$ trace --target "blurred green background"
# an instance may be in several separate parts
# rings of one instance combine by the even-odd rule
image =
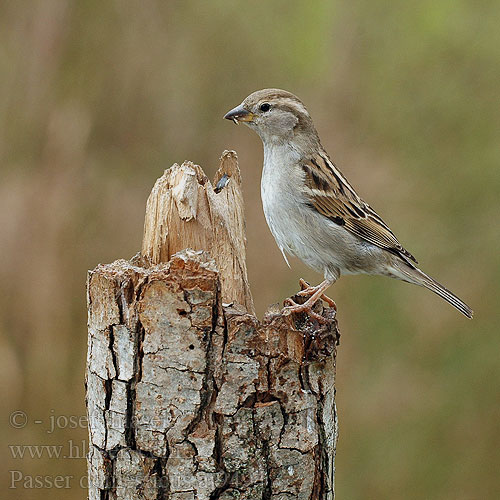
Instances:
[[[328,293],[337,300],[342,337],[338,358],[337,402],[340,421],[336,479],[338,499],[500,499],[500,223],[500,4],[497,0],[371,1],[159,1],[44,0],[0,2],[0,369],[2,411],[0,496],[19,499],[78,499],[86,497],[78,482],[85,473],[82,445],[87,430],[68,417],[85,415],[83,378],[86,352],[85,278],[87,269],[120,258],[129,258],[140,249],[145,202],[155,179],[171,164],[188,159],[200,163],[212,177],[223,149],[237,149],[244,181],[250,281],[260,316],[268,305],[295,292],[299,275],[315,283],[321,278],[295,260],[288,270],[264,222],[259,195],[262,148],[258,136],[221,118],[253,90],[272,86],[298,93],[313,116],[326,149],[363,196],[381,214],[426,270],[473,306],[476,318],[471,322],[428,291],[381,277],[344,277]],[[72,452],[73,458],[17,458],[10,445],[62,445],[61,455]],[[33,475],[70,476],[70,489],[36,488]],[[28,421],[17,420],[8,423],[13,411],[24,411]],[[50,432],[55,416],[59,417],[55,431]]]

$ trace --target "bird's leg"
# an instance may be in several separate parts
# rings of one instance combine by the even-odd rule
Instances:
[[[309,297],[313,295],[317,290],[321,286],[326,282],[322,282],[320,285],[314,286],[310,286],[304,279],[300,278],[299,281],[302,290],[295,295]],[[322,293],[320,297],[323,301],[324,300],[331,308],[332,306],[336,311],[337,309],[335,302],[330,298],[326,295]],[[322,289],[325,290],[331,283],[330,281],[329,285]]]
[[[332,284],[332,280],[324,280],[321,284],[315,287],[309,287],[305,281],[304,282],[307,288],[303,291],[308,291],[307,295],[311,296],[304,304],[298,304],[290,298],[286,299],[285,303],[288,305],[283,309],[282,314],[287,315],[294,313],[299,313],[306,312],[311,317],[321,323],[325,323],[328,321],[322,316],[313,311],[312,308],[319,299],[323,297],[323,292]],[[330,298],[327,302],[336,309],[335,303]],[[302,282],[300,286],[303,286]]]

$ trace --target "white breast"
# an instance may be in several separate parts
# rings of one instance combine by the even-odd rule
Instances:
[[[281,251],[298,257],[319,271],[323,270],[321,266],[314,265],[311,261],[307,247],[307,236],[304,229],[307,224],[307,215],[303,209],[308,201],[302,189],[305,175],[299,164],[300,156],[287,145],[281,146],[272,145],[264,147],[264,163],[261,182],[261,195],[265,217],[272,233]]]
[[[310,201],[304,190],[305,173],[300,165],[300,155],[288,145],[264,145],[264,163],[261,182],[261,191],[264,213],[270,229],[281,251],[296,256],[309,266],[327,276],[337,278],[340,273],[349,273],[367,272],[370,266],[365,260],[372,260],[371,254],[382,250],[364,242],[347,231],[342,227],[327,219],[309,206]]]

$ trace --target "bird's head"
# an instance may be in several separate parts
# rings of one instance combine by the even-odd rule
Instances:
[[[265,144],[285,143],[287,142],[305,140],[310,143],[318,140],[317,133],[311,118],[303,103],[292,93],[278,89],[263,89],[250,94],[241,104],[228,112],[224,117],[237,123],[242,122],[257,132]]]

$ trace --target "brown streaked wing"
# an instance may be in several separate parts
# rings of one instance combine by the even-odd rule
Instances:
[[[404,249],[390,229],[372,208],[361,199],[339,170],[335,167],[326,154],[327,153],[317,155],[302,166],[306,176],[306,183],[311,199],[311,204],[318,212],[357,236],[375,245],[399,256],[408,263],[417,261],[413,255]]]

